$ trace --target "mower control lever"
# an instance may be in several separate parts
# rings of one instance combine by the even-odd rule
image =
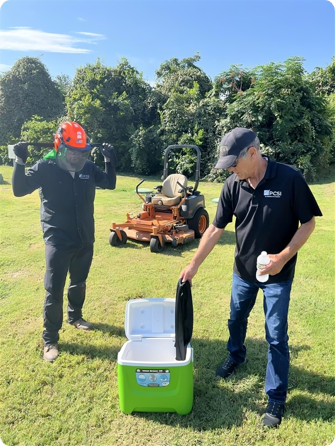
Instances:
[[[181,188],[178,192],[180,192],[178,193],[184,192],[184,196],[186,196],[187,192],[187,190],[188,188],[183,186],[178,180],[177,183]]]
[[[144,179],[142,179],[136,186],[136,193],[139,194],[138,189],[138,188],[144,181]]]

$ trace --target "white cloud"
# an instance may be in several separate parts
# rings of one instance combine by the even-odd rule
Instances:
[[[94,44],[96,44],[96,41],[100,40],[104,40],[106,38],[103,35],[94,33],[84,32],[79,32],[76,34],[79,34],[91,38],[89,43]],[[83,39],[82,41],[84,41]]]
[[[9,30],[3,31],[0,30],[0,49],[16,51],[39,51],[59,53],[89,53],[93,50],[82,48],[77,48],[75,45],[84,43],[89,44],[95,44],[97,40],[101,40],[105,39],[105,36],[101,34],[89,33],[76,33],[85,36],[83,37],[76,37],[66,34],[62,34],[50,33],[25,27],[16,27]]]
[[[4,72],[10,70],[11,68],[11,66],[10,65],[2,64],[0,62],[0,72]],[[0,445],[1,446],[1,442]]]
[[[87,32],[77,32],[77,34],[85,35],[90,36],[96,38],[100,40],[103,36],[100,34],[93,33]]]

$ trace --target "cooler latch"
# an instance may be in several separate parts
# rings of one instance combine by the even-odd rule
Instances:
[[[131,341],[140,342],[142,341],[142,335],[138,334],[140,335],[131,335],[130,338]]]

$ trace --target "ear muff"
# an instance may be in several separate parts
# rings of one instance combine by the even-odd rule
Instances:
[[[63,139],[62,132],[63,134],[63,129],[60,127],[57,132],[55,136],[54,145],[54,149],[55,147],[56,152],[60,152],[62,143],[63,143]]]

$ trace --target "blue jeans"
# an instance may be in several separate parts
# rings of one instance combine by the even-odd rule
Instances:
[[[247,328],[248,317],[255,303],[257,294],[259,289],[263,290],[264,297],[263,308],[264,306],[266,339],[269,345],[268,354],[268,360],[265,383],[265,391],[268,396],[268,401],[284,404],[286,400],[288,384],[289,363],[288,332],[288,313],[292,280],[284,282],[267,284],[265,283],[253,283],[247,282],[240,278],[237,274],[233,273],[230,309],[230,318],[228,321],[228,325],[230,336],[227,345],[227,349],[232,360],[239,364],[244,362],[246,355],[246,348],[244,344]]]

